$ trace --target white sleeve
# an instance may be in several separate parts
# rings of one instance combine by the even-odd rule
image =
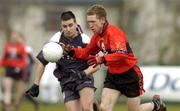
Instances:
[[[60,31],[56,33],[50,38],[49,42],[59,42],[61,36],[61,32]]]
[[[32,55],[33,51],[32,47],[28,46],[26,46],[26,51],[29,55],[31,53]]]
[[[89,36],[83,33],[81,34],[82,40],[82,42],[86,44],[87,44],[91,41],[90,40]]]

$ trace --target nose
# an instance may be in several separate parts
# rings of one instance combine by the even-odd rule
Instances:
[[[70,27],[67,27],[67,31],[71,30],[70,29]]]
[[[89,27],[92,28],[93,26],[93,24],[91,23],[89,23]]]
[[[92,23],[90,22],[88,22],[89,27],[92,27]]]

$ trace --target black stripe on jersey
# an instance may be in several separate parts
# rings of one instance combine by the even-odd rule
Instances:
[[[46,61],[43,55],[42,51],[39,51],[41,52],[37,55],[37,59],[44,65],[47,65],[48,63],[48,61]]]

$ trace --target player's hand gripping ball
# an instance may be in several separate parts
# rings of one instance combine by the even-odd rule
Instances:
[[[63,50],[60,44],[59,44],[55,42],[50,42],[46,44],[45,44],[42,50],[43,55],[46,61],[51,62],[56,62],[61,59],[61,58],[63,55]]]

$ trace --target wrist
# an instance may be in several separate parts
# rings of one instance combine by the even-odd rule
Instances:
[[[72,57],[74,56],[75,52],[74,50],[70,50],[68,53],[69,56]]]
[[[96,59],[97,63],[100,64],[105,64],[106,62],[105,57],[103,56],[98,56]]]
[[[39,85],[35,84],[34,83],[32,87],[34,88],[32,89],[39,90]]]
[[[102,56],[102,63],[106,64],[106,61],[104,56]]]
[[[38,85],[35,81],[33,85],[37,87],[39,87],[39,83]]]
[[[86,69],[83,71],[84,75],[89,75],[89,73],[88,69]]]

